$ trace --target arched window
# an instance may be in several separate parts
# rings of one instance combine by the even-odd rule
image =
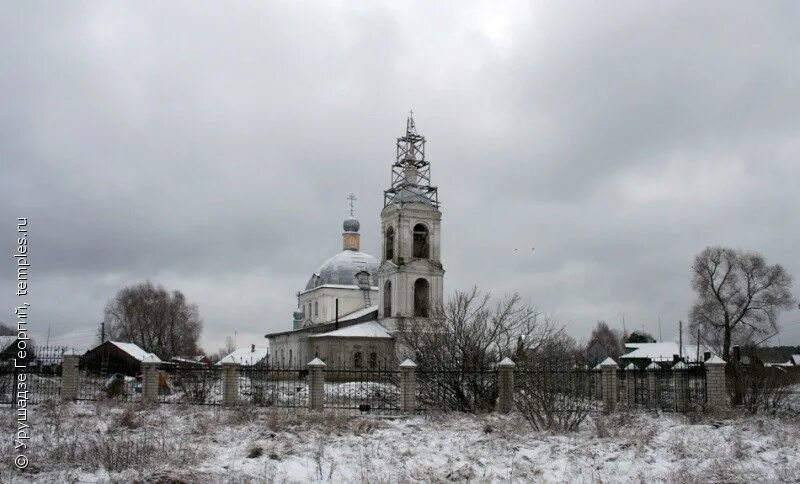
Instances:
[[[292,368],[293,362],[293,351],[291,348],[289,351],[289,368]]]
[[[363,360],[362,353],[360,352],[355,352],[353,356],[353,365],[355,369],[359,369],[363,368]]]
[[[369,356],[369,365],[370,369],[376,369],[378,364],[377,356],[377,352],[371,352]]]
[[[416,224],[413,229],[413,257],[426,259],[429,258],[429,236],[427,227],[423,224]]]
[[[394,255],[394,231],[393,227],[389,226],[385,231],[385,242],[384,240],[385,248],[385,260],[392,260]]]
[[[315,317],[319,315],[319,310],[318,301],[315,301],[314,304],[314,313]]]
[[[392,309],[392,288],[391,281],[386,280],[384,287],[383,298],[383,317],[391,317]]]
[[[428,317],[430,312],[430,286],[427,280],[423,278],[415,280],[414,287],[414,317]]]

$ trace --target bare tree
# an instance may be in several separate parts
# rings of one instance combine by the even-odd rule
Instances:
[[[608,357],[618,360],[624,350],[623,340],[624,336],[620,331],[610,328],[605,321],[599,321],[592,332],[586,347],[586,352],[592,362],[596,363],[603,360]]]
[[[766,335],[777,330],[777,317],[780,311],[789,309],[795,303],[790,292],[792,279],[780,264],[768,265],[763,256],[757,253],[720,247],[709,247],[696,256],[692,269],[692,286],[698,296],[690,312],[690,320],[693,333],[699,329],[706,341],[717,346],[721,350],[723,359],[728,361],[732,344],[749,342],[757,335]]]
[[[9,326],[4,323],[0,323],[0,336],[15,336],[18,334],[17,333],[13,328]]]
[[[399,333],[400,354],[407,353],[419,366],[418,380],[422,400],[436,400],[436,405],[455,410],[468,411],[487,411],[493,408],[497,394],[496,379],[490,372],[503,357],[510,357],[517,362],[545,349],[553,340],[563,337],[563,329],[539,315],[535,308],[522,303],[520,297],[515,294],[504,298],[493,304],[490,295],[480,293],[476,287],[467,292],[457,291],[443,308],[434,308],[434,327]]]
[[[110,339],[135,343],[147,351],[154,353],[164,360],[176,356],[184,356],[198,354],[198,342],[202,327],[202,321],[199,316],[197,306],[186,301],[185,296],[179,291],[169,292],[161,286],[155,286],[149,282],[123,288],[106,305],[104,313],[106,326]]]

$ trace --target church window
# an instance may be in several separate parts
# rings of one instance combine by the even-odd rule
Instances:
[[[293,364],[293,351],[291,348],[289,351],[289,367],[291,368]]]
[[[374,369],[373,370],[377,368],[377,353],[375,352],[371,352],[369,356],[369,365],[370,369]]]
[[[391,317],[392,309],[392,286],[391,281],[386,280],[384,287],[383,300],[384,305],[383,312],[384,317]]]
[[[414,317],[428,317],[430,312],[430,286],[427,280],[423,278],[415,280],[414,287]]]
[[[363,360],[362,353],[360,352],[355,352],[353,356],[353,365],[355,369],[359,369],[363,368]]]
[[[426,259],[429,258],[429,235],[427,227],[423,224],[415,224],[413,231],[413,257]]]
[[[385,260],[392,260],[394,257],[394,231],[393,227],[389,226],[385,232]]]
[[[315,317],[319,315],[319,308],[318,301],[315,301],[314,304],[314,313]]]

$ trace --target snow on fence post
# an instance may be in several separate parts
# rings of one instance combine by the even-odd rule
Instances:
[[[657,376],[656,372],[661,369],[657,362],[651,362],[646,368],[647,375],[648,397],[648,403],[650,408],[655,409],[659,408],[659,400],[660,402],[657,383]]]
[[[413,412],[416,408],[416,371],[417,365],[408,358],[399,365],[400,369],[400,407],[402,412]]]
[[[239,396],[239,391],[238,364],[234,362],[226,362],[221,364],[222,370],[222,406],[232,406],[236,404]]]
[[[309,371],[308,376],[308,407],[312,410],[322,410],[324,407],[324,396],[325,392],[324,383],[324,369],[326,365],[323,361],[318,358],[316,358],[308,363],[307,366]]]
[[[604,413],[609,413],[613,412],[616,405],[617,391],[617,374],[618,366],[614,360],[610,357],[608,357],[600,364],[601,372],[602,391],[603,401],[603,409]]]
[[[73,401],[77,399],[78,387],[79,367],[80,355],[74,354],[65,354],[63,358],[62,369],[62,375],[61,398],[68,401]]]
[[[706,374],[707,408],[711,410],[725,409],[729,406],[728,393],[727,393],[725,372],[726,362],[720,357],[715,355],[712,358],[705,362]]]
[[[514,390],[513,373],[516,364],[506,356],[497,366],[498,370],[498,391],[499,395],[498,408],[499,412],[504,413],[509,413],[513,407],[513,394]]]
[[[142,397],[145,402],[153,402],[157,400],[159,389],[159,364],[151,361],[145,361],[141,363],[142,369]]]

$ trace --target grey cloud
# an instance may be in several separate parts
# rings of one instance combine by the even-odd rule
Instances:
[[[617,3],[598,10],[591,4],[484,5],[308,4],[84,3],[80,5],[28,3],[0,6],[0,90],[6,95],[0,113],[0,233],[6,254],[13,249],[9,222],[21,214],[31,217],[36,315],[60,336],[98,323],[103,304],[120,286],[148,279],[182,290],[198,304],[207,324],[203,342],[209,351],[234,330],[242,344],[288,325],[295,294],[315,268],[340,248],[341,219],[347,214],[345,195],[356,192],[364,249],[376,255],[382,190],[388,184],[395,137],[402,133],[407,109],[414,108],[421,131],[428,137],[434,182],[440,186],[444,217],[443,249],[447,291],[477,284],[496,293],[516,291],[566,322],[575,337],[582,337],[599,318],[656,331],[659,316],[671,332],[692,303],[687,271],[693,255],[707,245],[721,243],[758,250],[800,275],[797,228],[798,127],[798,7],[790,2],[773,6]],[[11,265],[0,264],[0,304],[11,308]],[[800,342],[800,326],[787,327],[782,342]]]

